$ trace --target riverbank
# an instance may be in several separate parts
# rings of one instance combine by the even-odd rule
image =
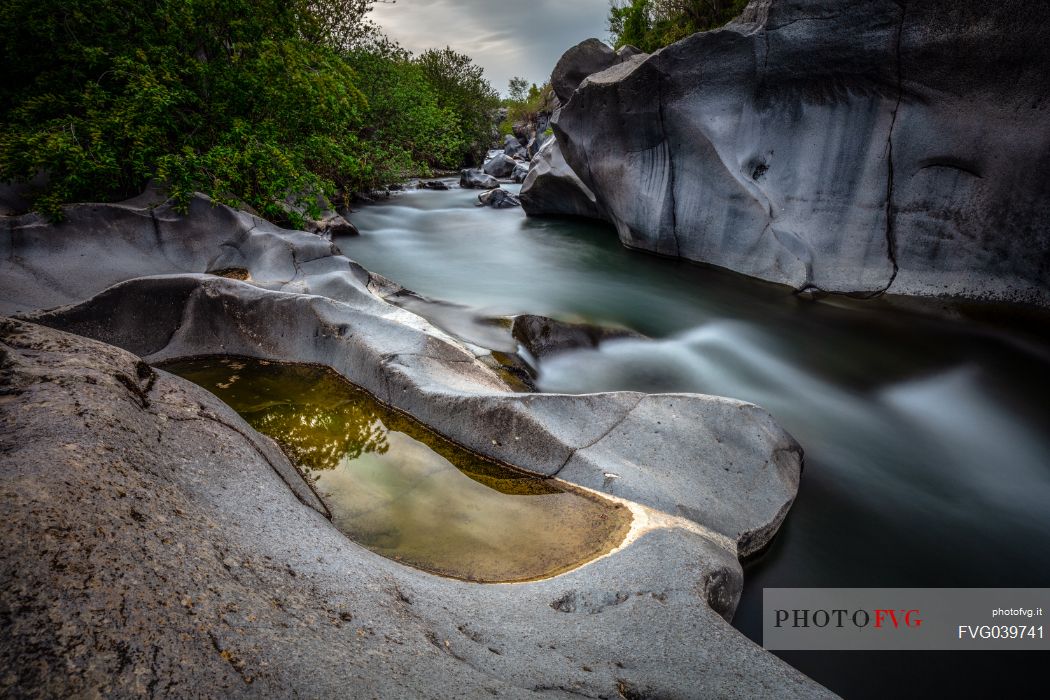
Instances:
[[[755,646],[728,626],[743,582],[740,559],[763,548],[779,528],[797,489],[802,459],[797,444],[758,407],[738,401],[690,395],[656,396],[622,392],[578,396],[517,392],[489,361],[493,351],[455,337],[389,301],[407,290],[345,258],[332,243],[314,234],[286,231],[198,196],[185,215],[158,201],[68,207],[61,225],[30,216],[8,220],[0,311],[24,317],[5,324],[4,448],[16,469],[4,473],[5,518],[23,533],[4,540],[3,556],[22,577],[4,585],[7,606],[28,611],[62,609],[61,621],[89,638],[75,652],[85,672],[65,673],[71,641],[28,612],[4,636],[3,655],[19,673],[4,681],[61,692],[134,692],[139,684],[176,682],[197,692],[241,695],[292,688],[303,694],[331,694],[360,678],[379,693],[401,688],[418,695],[491,692],[510,695],[565,688],[594,695],[719,693],[725,687],[756,697],[825,697],[826,691]],[[508,586],[482,586],[424,574],[353,544],[324,517],[325,509],[290,462],[222,405],[191,386],[148,366],[205,354],[322,365],[475,454],[608,497],[648,524],[618,548],[556,577]],[[144,631],[132,618],[96,618],[82,611],[111,610],[117,598],[158,616],[174,600],[191,601],[163,614],[164,626]],[[129,516],[112,484],[131,469],[139,495]],[[332,620],[344,642],[360,637],[362,644],[330,644],[313,620]],[[50,521],[88,535],[48,540]],[[173,658],[193,658],[194,677],[170,670]],[[86,582],[71,595],[69,582],[53,583],[56,570]],[[258,588],[245,592],[241,571],[260,572]],[[97,557],[70,567],[81,548],[99,551]],[[109,655],[116,635],[127,642],[124,656]],[[97,261],[91,275],[77,274],[86,255]],[[97,455],[95,469],[85,470],[80,454]],[[95,494],[96,507],[80,509],[83,493]],[[148,536],[158,522],[165,527],[159,544]],[[69,330],[103,345],[34,325]],[[114,558],[114,551],[141,551],[145,555]],[[267,594],[280,604],[262,614]],[[498,684],[487,673],[500,668]]]

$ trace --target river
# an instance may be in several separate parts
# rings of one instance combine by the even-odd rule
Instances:
[[[763,587],[1050,587],[1050,326],[1045,315],[970,305],[799,298],[789,290],[698,265],[623,249],[611,227],[579,220],[526,218],[522,211],[474,207],[477,192],[455,189],[448,191],[409,191],[386,202],[364,207],[351,217],[363,235],[336,241],[347,256],[421,294],[496,315],[527,313],[627,327],[653,339],[611,341],[594,350],[565,353],[541,364],[538,385],[542,391],[576,393],[617,390],[708,393],[750,401],[765,407],[804,446],[805,468],[798,499],[771,549],[746,567],[745,589],[733,625],[760,644]],[[964,659],[944,653],[781,653],[789,663],[848,698],[934,695],[969,690],[992,673],[1009,683],[1033,675],[1030,654],[971,654]]]

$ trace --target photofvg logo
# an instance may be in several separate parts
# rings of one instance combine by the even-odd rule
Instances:
[[[763,647],[773,650],[1028,650],[1050,649],[1050,642],[1044,630],[1044,609],[1050,601],[1050,589],[764,589]]]
[[[893,609],[878,609],[871,611],[860,609],[855,610],[839,609],[796,609],[778,609],[774,611],[775,627],[780,628],[785,626],[807,628],[811,627],[824,628],[831,626],[841,628],[848,625],[858,628],[865,628],[871,626],[878,630],[886,626],[894,629],[918,627],[922,625],[920,609],[897,610]]]

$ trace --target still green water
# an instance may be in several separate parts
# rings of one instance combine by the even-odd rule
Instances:
[[[236,358],[202,358],[166,364],[163,368],[208,389],[239,413],[253,428],[277,441],[310,481],[332,513],[333,524],[353,540],[379,554],[432,573],[479,582],[513,582],[547,577],[576,567],[619,546],[630,527],[631,515],[623,506],[503,467],[458,447],[405,416],[386,407],[327,368]]]

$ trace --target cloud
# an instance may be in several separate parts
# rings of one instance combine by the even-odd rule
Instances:
[[[392,39],[416,53],[431,48],[451,47],[455,50],[469,55],[485,69],[485,75],[494,87],[505,93],[510,77],[521,76],[540,85],[546,80],[558,59],[566,49],[589,37],[607,38],[608,0],[398,0],[393,4],[377,4],[371,16]]]

